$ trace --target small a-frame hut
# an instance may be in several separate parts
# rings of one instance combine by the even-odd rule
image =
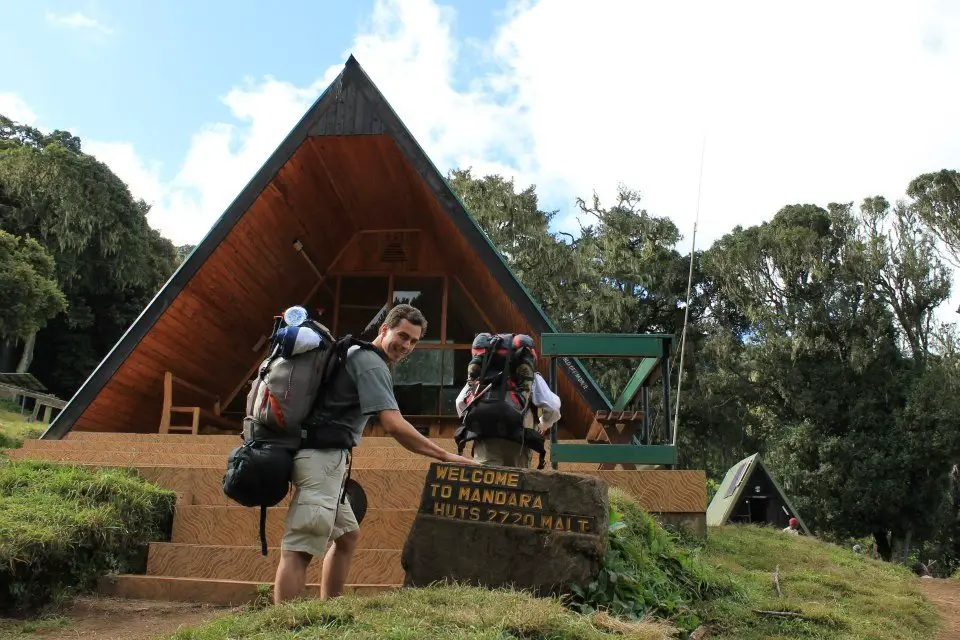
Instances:
[[[809,536],[811,533],[783,489],[764,464],[759,454],[753,454],[730,468],[707,510],[707,526],[721,526],[729,523],[768,524],[782,528],[787,526],[790,518],[796,518],[803,533]]]

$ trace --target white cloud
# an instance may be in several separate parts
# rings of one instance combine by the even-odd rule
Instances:
[[[47,21],[57,25],[75,29],[91,29],[109,35],[113,33],[113,29],[101,23],[95,19],[89,17],[79,12],[75,12],[69,15],[62,15],[46,10],[45,15]]]
[[[697,244],[703,249],[734,226],[760,223],[788,203],[856,201],[878,193],[894,201],[917,174],[955,165],[960,141],[960,121],[954,115],[960,88],[952,79],[960,69],[959,6],[935,0],[912,3],[886,2],[806,3],[802,10],[780,3],[665,3],[601,0],[589,3],[527,2],[513,4],[491,41],[460,43],[452,33],[453,12],[429,0],[383,0],[349,48],[363,66],[440,169],[469,165],[517,177],[518,184],[536,183],[544,205],[562,208],[571,227],[574,198],[597,192],[609,201],[619,181],[642,191],[649,212],[671,217],[685,235],[682,250],[687,251],[696,207],[702,143],[707,141]],[[159,183],[156,172],[124,147],[113,147],[115,171],[156,202],[151,221],[177,242],[197,242],[319,93],[342,68],[338,59],[312,87],[299,88],[271,78],[236,89],[223,98],[236,121],[212,124],[194,135],[188,156],[171,183]],[[456,72],[465,61],[485,63],[494,70],[471,79],[465,89]],[[960,281],[956,295],[947,316],[960,304]]]
[[[298,88],[288,83],[269,78],[258,84],[250,82],[229,92],[222,100],[229,107],[231,114],[240,124],[216,123],[208,125],[192,136],[188,153],[172,180],[164,182],[160,177],[160,164],[146,164],[130,143],[115,143],[92,140],[83,142],[85,149],[109,165],[129,186],[133,194],[151,204],[150,223],[177,244],[197,243],[275,149],[327,84],[321,83],[305,88]]]
[[[10,119],[21,124],[34,125],[38,119],[37,115],[20,96],[8,92],[6,93],[0,93],[0,113]]]

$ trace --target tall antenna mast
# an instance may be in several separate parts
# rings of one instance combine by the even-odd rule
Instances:
[[[689,317],[689,312],[691,300],[691,294],[692,276],[696,242],[696,236],[699,218],[705,148],[705,135],[702,144],[700,171],[698,183],[698,197],[692,237],[685,309],[681,340],[680,357],[678,377],[678,385],[676,395],[676,405],[674,413],[673,446],[677,446],[678,434],[679,412],[682,382],[686,335]]]

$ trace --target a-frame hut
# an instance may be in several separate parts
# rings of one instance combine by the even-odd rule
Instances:
[[[759,454],[753,454],[730,468],[707,509],[707,526],[720,526],[730,523],[767,524],[782,528],[787,526],[790,518],[796,518],[804,535],[812,535],[787,495],[763,462]]]
[[[343,71],[312,106],[83,385],[46,432],[44,438],[61,438],[72,430],[130,432],[239,430],[247,383],[263,356],[273,317],[292,304],[304,304],[338,335],[350,333],[371,339],[390,304],[411,300],[426,313],[430,330],[415,352],[394,371],[397,396],[404,414],[425,433],[450,437],[456,422],[454,400],[465,380],[470,342],[479,330],[525,332],[535,337],[556,330],[503,260],[357,61],[351,55]],[[610,409],[610,404],[577,359],[562,359],[558,391],[564,406],[561,437],[582,437],[590,427],[595,409]]]

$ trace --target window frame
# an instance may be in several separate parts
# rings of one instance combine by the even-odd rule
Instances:
[[[386,296],[387,312],[394,306],[395,278],[436,278],[442,281],[441,316],[438,339],[425,339],[417,345],[416,350],[464,351],[470,352],[473,343],[457,343],[447,342],[451,280],[455,281],[454,286],[458,286],[485,326],[494,327],[488,316],[480,309],[475,300],[459,278],[441,272],[421,271],[388,272],[384,271],[338,271],[330,274],[330,279],[336,279],[335,286],[333,321],[331,329],[334,335],[338,335],[341,305],[341,286],[343,278],[358,277],[383,277],[388,279]],[[433,413],[413,413],[407,414],[409,418],[457,419],[456,413],[448,414],[441,413],[442,392],[438,392],[436,405]],[[442,383],[444,363],[448,356],[445,352],[441,357],[440,390],[444,388]],[[395,371],[395,366],[392,362],[389,366],[392,376]]]

